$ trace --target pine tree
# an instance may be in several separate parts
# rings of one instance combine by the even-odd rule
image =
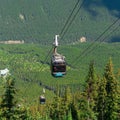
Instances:
[[[5,119],[10,119],[13,115],[14,117],[14,109],[13,109],[16,104],[16,101],[14,101],[14,95],[16,94],[16,90],[14,86],[14,84],[15,84],[13,79],[9,77],[7,78],[6,79],[5,92],[3,96],[2,97],[2,101],[0,107],[2,109],[2,113],[1,116],[7,118]]]
[[[88,110],[88,113],[91,113],[91,115],[88,115],[88,116],[88,120],[90,119],[94,119],[93,118],[89,118],[91,116],[92,117],[92,115],[95,119],[96,109],[96,105],[95,107],[97,97],[98,95],[98,91],[97,93],[98,89],[98,82],[99,84],[97,77],[96,72],[95,74],[94,62],[92,61],[89,66],[88,76],[87,77],[86,84],[85,93],[86,91],[87,102],[88,108],[87,106]]]
[[[96,83],[98,83],[96,73],[95,74],[94,62],[91,62],[89,68],[88,74],[86,82],[87,86],[86,85],[86,90],[87,98],[89,101],[90,103],[93,99],[94,101],[97,97],[98,84]]]
[[[69,87],[66,87],[65,90],[63,97],[62,96],[61,106],[65,114],[65,116],[69,116],[67,115],[71,113],[69,112],[71,108],[72,100],[72,96],[71,91]]]
[[[72,101],[72,95],[69,87],[66,87],[65,92],[65,94],[63,98],[64,105],[66,108],[66,112],[70,110]]]
[[[101,80],[100,85],[98,91],[98,95],[97,106],[96,104],[97,108],[98,116],[98,120],[105,120],[105,111],[106,113],[105,109],[106,105],[106,100],[105,102],[106,98],[106,94],[107,96],[106,89],[106,79],[104,78],[102,79]]]
[[[79,108],[78,103],[78,99],[80,99],[79,95],[80,97],[80,92],[76,91],[73,96],[73,99],[71,105],[71,109],[72,119],[74,120],[78,120],[78,112]]]
[[[86,93],[84,92],[76,92],[74,98],[74,100],[73,100],[71,109],[73,120],[92,120],[90,119],[95,120],[96,120],[96,116],[92,108],[91,110],[91,107],[88,107],[88,101],[86,97]]]
[[[15,96],[17,92],[17,89],[15,87],[15,83],[14,78],[13,78],[10,76],[9,75],[6,79],[6,83],[4,87],[5,89],[5,91],[2,97],[2,100],[0,106],[1,111],[1,115],[0,117],[4,119],[5,118],[7,120],[11,120],[19,118],[22,118],[23,120],[26,119],[26,110],[24,109],[25,110],[20,110],[20,109],[17,105],[17,100],[16,102]]]
[[[66,87],[63,97],[62,94],[60,97],[60,92],[61,91],[57,90],[56,95],[53,100],[52,104],[49,106],[50,116],[53,120],[56,120],[67,119],[68,114],[71,114],[69,112],[71,108],[72,99],[72,95],[70,91],[70,88],[68,87]]]
[[[94,62],[91,62],[89,68],[88,75],[86,81],[86,85],[87,83],[86,88],[87,98],[90,100],[98,98],[97,97],[98,83],[97,79],[97,75],[96,75],[94,66]]]
[[[71,112],[73,120],[78,120],[78,110],[77,105],[73,102],[72,101],[71,108]]]
[[[118,82],[115,77],[113,71],[113,66],[111,58],[105,68],[104,76],[106,80],[106,94],[107,92],[106,101],[106,111],[104,119],[105,117],[105,120],[117,120],[118,116],[118,95],[119,97],[118,88]]]
[[[62,103],[61,105],[62,98],[58,96],[55,96],[51,104],[50,106],[49,104],[49,108],[50,114],[51,119],[56,120],[61,120],[65,114],[64,113],[63,109],[62,108]]]

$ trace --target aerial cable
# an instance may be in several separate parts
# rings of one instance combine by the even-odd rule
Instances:
[[[89,52],[88,51],[95,43],[95,41],[97,41],[110,29],[118,22],[120,18],[117,18],[110,26],[109,25],[107,29],[105,29],[105,31],[101,34],[100,34],[96,40],[91,44],[83,51],[82,52],[78,57],[75,57],[77,58],[73,61],[72,62],[74,66],[77,62],[77,60],[85,54],[88,54],[85,52]]]
[[[115,28],[107,35],[101,40],[100,41],[99,45],[106,40],[109,36],[110,35],[114,33],[114,32],[118,30],[119,27],[120,29],[120,24]],[[96,46],[89,51],[90,52],[98,46]],[[84,54],[85,57],[86,54],[88,53]]]
[[[51,53],[53,48],[51,48],[48,53],[44,60],[44,64],[48,59],[48,58]],[[40,69],[41,72],[43,68],[43,66],[42,68],[43,64],[41,64]]]
[[[100,34],[100,36],[95,41],[98,41],[111,28],[112,28],[114,24],[116,24],[119,21],[120,18],[119,18],[113,22],[102,34]],[[91,45],[88,46],[76,59],[76,60],[83,56],[84,54],[88,54],[86,53],[95,44],[95,42],[92,43]],[[74,60],[72,63],[74,63],[74,64],[78,62]],[[74,61],[75,61],[75,62]]]
[[[119,27],[120,29],[120,25],[119,25],[115,28],[113,29],[115,30],[113,30],[106,36],[100,41],[99,45],[106,40],[109,36],[110,35],[114,33],[114,32],[118,30]],[[90,48],[89,53],[92,52],[93,50],[97,48],[97,45],[95,46],[91,49]],[[88,53],[86,53],[82,56],[84,59],[84,55],[85,57]],[[78,64],[77,63],[76,61],[74,65]]]
[[[106,40],[109,36],[110,35],[114,33],[114,32],[118,30],[119,27],[120,29],[120,25],[119,25],[115,28],[113,29],[115,30],[113,30],[101,40],[100,41],[99,45]],[[96,46],[92,48],[89,52],[90,52],[98,46]],[[88,54],[87,53],[85,54],[84,55],[84,56]]]
[[[44,62],[46,62],[52,50],[53,49],[50,49],[47,55],[44,60]],[[43,69],[43,64],[45,63],[42,64],[41,62],[40,71],[41,73]],[[33,83],[37,83],[38,85],[38,81],[34,80],[34,81],[31,82]],[[27,91],[28,87],[26,87],[25,89],[25,93]],[[47,76],[46,75],[46,77],[47,77]],[[40,84],[40,81],[39,82]]]
[[[83,0],[81,4],[78,9],[69,23],[64,32],[63,33],[62,31],[63,35],[61,35],[61,38],[62,40],[68,30],[70,26],[76,17],[83,5],[84,5],[85,1],[86,0]]]
[[[62,29],[59,35],[62,35],[63,32],[69,21],[69,20],[72,16],[72,15],[74,12],[80,1],[81,0],[78,0],[73,9],[66,22],[65,23],[65,24]]]
[[[73,9],[66,22],[63,28],[64,29],[62,29],[60,34],[62,34],[64,30],[67,25],[67,24],[69,21],[69,20],[72,16],[72,15],[74,12],[80,1],[81,0],[78,0]],[[83,5],[85,1],[86,0],[83,0],[82,4],[81,5],[78,10],[74,16],[72,20],[69,24],[70,25],[73,21],[77,15],[79,11]],[[48,57],[50,54],[52,50],[53,49],[51,49],[46,57],[44,61],[47,61]],[[40,71],[42,71],[42,64],[41,66],[40,69],[41,67]],[[64,33],[65,36],[65,32],[68,30],[68,26],[67,29]],[[62,38],[63,38],[63,37],[62,36]]]
[[[76,8],[79,4],[80,0],[78,0],[73,9],[66,22],[63,28],[60,33],[61,34],[62,34],[67,25],[67,24],[69,21],[69,20],[72,16]],[[69,29],[70,23],[71,25],[73,21],[77,15],[79,11],[83,5],[85,1],[86,0],[83,0],[83,1],[76,13],[73,18],[69,24],[69,25],[65,31],[63,35],[62,37],[62,39],[65,34],[66,31],[67,33],[68,27]],[[44,60],[44,62],[46,62],[48,58],[48,57],[52,51],[52,48],[51,48],[48,54]],[[40,69],[41,72],[43,68],[42,69],[43,64],[41,64]]]

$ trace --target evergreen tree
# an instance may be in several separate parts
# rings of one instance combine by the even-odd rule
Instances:
[[[119,86],[118,91],[118,95],[119,93],[118,100],[118,109],[119,107],[118,111],[119,115],[118,114],[120,120],[120,80],[118,83],[118,88]],[[120,79],[120,69],[119,67],[116,77],[119,81]]]
[[[66,87],[65,92],[65,94],[63,98],[63,103],[66,108],[66,113],[69,114],[67,112],[70,110],[72,101],[72,95],[69,87]]]
[[[87,75],[86,84],[86,90],[87,98],[90,102],[93,98],[95,100],[97,97],[98,83],[97,76],[95,72],[94,63],[93,61],[92,61],[89,66],[88,77]]]
[[[70,115],[70,112],[69,112],[71,108],[72,99],[72,95],[70,91],[70,89],[71,88],[67,87],[66,88],[63,96],[60,96],[59,91],[58,89],[57,92],[55,93],[57,93],[55,97],[54,98],[53,102],[52,103],[49,107],[51,108],[49,108],[50,110],[50,115],[53,120],[57,120],[66,119],[68,118],[66,117]]]
[[[69,87],[66,87],[65,90],[64,94],[62,98],[61,105],[63,106],[61,106],[64,112],[66,117],[68,117],[68,113],[70,115],[71,106],[72,102],[72,96],[71,91]]]
[[[118,109],[119,107],[118,112],[119,116],[118,114],[119,118],[117,119],[120,119],[120,83],[119,81],[118,88],[119,86],[118,91],[118,95],[119,93],[118,100]],[[117,75],[117,79],[120,80],[120,70],[119,68]]]
[[[64,111],[62,107],[61,100],[62,102],[62,98],[58,96],[55,96],[51,105],[49,106],[50,116],[53,120],[61,120],[64,116],[65,115]]]
[[[106,94],[107,96],[106,89],[106,80],[107,79],[103,78],[100,83],[100,85],[98,91],[98,95],[97,106],[96,104],[97,108],[98,116],[98,120],[105,120],[105,111],[106,113],[105,109],[106,105],[106,100],[105,102],[106,98]]]
[[[93,105],[92,102],[94,101],[91,101],[91,103],[88,103],[88,99],[86,99],[86,93],[82,92],[84,93],[81,93],[81,97],[78,102],[78,120],[92,120],[90,119],[95,120],[96,120],[96,115],[93,109]]]
[[[78,120],[78,110],[77,105],[73,102],[72,101],[71,108],[71,112],[73,120]]]
[[[11,120],[16,119],[14,120],[21,118],[23,118],[23,120],[26,118],[26,111],[24,110],[21,111],[17,106],[17,102],[15,98],[16,92],[17,94],[17,89],[15,87],[15,83],[14,78],[13,78],[10,76],[6,78],[6,83],[4,87],[5,88],[5,92],[2,97],[2,100],[0,106],[1,111],[1,115],[0,117],[4,119],[5,118],[7,120]],[[22,114],[25,113],[24,115]]]
[[[97,77],[96,72],[95,74],[94,62],[92,61],[89,66],[88,77],[87,75],[86,84],[86,88],[85,89],[87,102],[86,105],[87,103],[88,113],[91,113],[91,115],[88,115],[88,119],[94,119],[89,117],[91,116],[92,118],[92,115],[95,119],[96,110],[97,112],[96,108],[95,104],[96,104],[98,93],[98,82],[99,84]]]
[[[118,103],[118,109],[119,107],[118,112],[118,119],[120,119],[120,92],[119,90],[119,94]],[[119,85],[119,89],[120,91],[120,87]]]
[[[118,88],[118,82],[115,77],[113,71],[113,66],[111,58],[105,68],[104,76],[106,80],[106,92],[107,94],[105,102],[106,100],[106,108],[105,112],[106,110],[105,116],[105,118],[104,116],[105,120],[117,120],[118,118],[118,95],[119,97]]]
[[[78,103],[79,95],[78,91],[76,92],[75,92],[73,96],[73,100],[71,104],[71,112],[73,120],[78,120]]]
[[[2,101],[0,107],[2,109],[2,113],[1,116],[4,117],[9,120],[13,115],[14,117],[14,109],[13,108],[15,107],[16,103],[16,101],[14,101],[14,95],[16,94],[16,90],[14,86],[15,82],[14,81],[11,77],[7,77],[6,79],[5,92],[3,96],[2,97]]]

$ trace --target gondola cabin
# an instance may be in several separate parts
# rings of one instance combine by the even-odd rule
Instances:
[[[61,55],[57,53],[58,54],[54,54],[52,57],[51,62],[51,74],[55,77],[61,77],[65,75],[66,73],[66,63],[64,59],[64,56]]]
[[[55,77],[61,77],[65,75],[66,73],[66,63],[64,59],[66,58],[62,55],[57,53],[58,41],[58,39],[59,35],[55,35],[55,40],[53,44],[54,45],[53,54],[51,60],[51,74]]]
[[[40,97],[40,104],[45,104],[46,100],[44,96],[42,94]]]

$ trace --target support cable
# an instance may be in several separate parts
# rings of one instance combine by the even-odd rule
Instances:
[[[80,10],[81,9],[85,2],[85,0],[83,0],[81,4],[78,9],[69,23],[64,32],[61,32],[64,34],[60,35],[61,37],[62,40],[63,38],[67,32],[72,23],[75,19]]]
[[[100,34],[96,40],[94,40],[96,41],[92,43],[83,51],[82,52],[78,57],[77,56],[73,62],[72,60],[73,65],[76,65],[78,59],[79,59],[87,54],[89,49],[93,46],[94,46],[95,42],[100,41],[98,42],[103,42],[108,36],[103,39],[99,41],[100,38],[110,29],[118,22],[120,18],[117,18],[111,25],[106,28],[108,29],[104,29],[106,30],[101,34]],[[111,33],[115,31],[115,30],[119,28],[119,24],[117,27],[117,28],[114,29]],[[92,49],[93,49],[93,48],[92,47]]]
[[[62,35],[62,32],[63,34],[63,36],[60,38],[64,38],[63,37],[67,31],[69,27],[70,26],[77,15],[79,11],[83,5],[85,1],[86,0],[83,0],[83,1],[79,8],[73,17],[73,18],[70,23],[69,22],[69,21],[73,14],[76,8],[79,4],[80,0],[78,0],[73,9],[66,22],[62,30],[61,29],[60,35]],[[50,50],[47,56],[46,56],[44,61],[46,62],[48,59],[48,57],[52,51],[52,49],[50,49]],[[69,26],[67,28],[64,33],[63,32],[64,30],[66,27],[68,23],[69,23]],[[42,71],[42,66],[41,64],[40,71]]]
[[[61,36],[63,32],[67,25],[73,14],[80,1],[81,0],[78,0],[73,9],[66,22],[65,23],[65,24],[62,29],[60,33]]]

